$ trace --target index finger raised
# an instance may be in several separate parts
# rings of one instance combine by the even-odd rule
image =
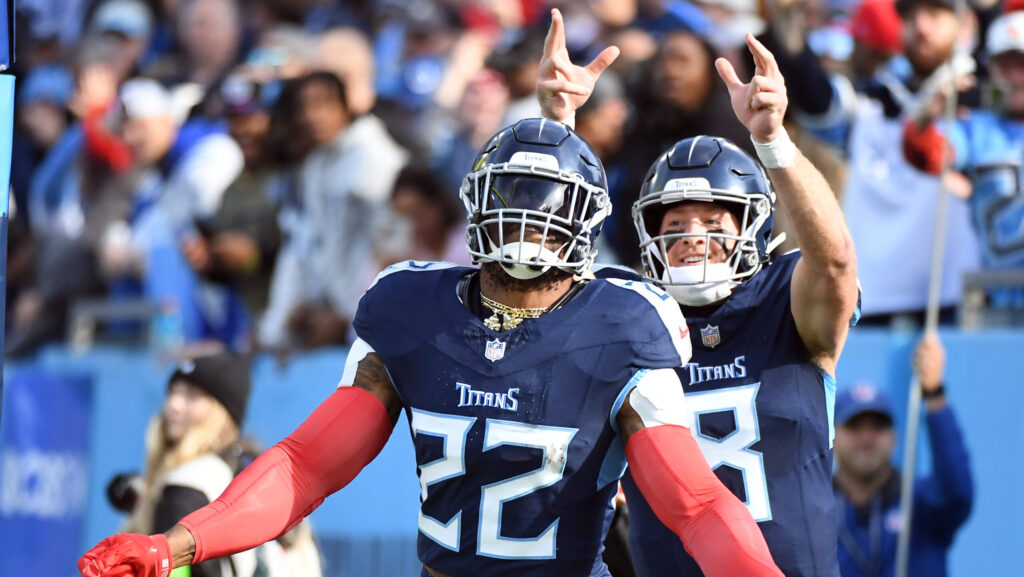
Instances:
[[[545,39],[544,50],[545,54],[550,56],[565,46],[564,35],[564,25],[560,11],[556,7],[551,10],[552,21]]]
[[[746,38],[746,42],[751,53],[755,61],[755,65],[760,68],[765,76],[780,78],[782,75],[774,55],[758,40],[751,33],[747,33]]]

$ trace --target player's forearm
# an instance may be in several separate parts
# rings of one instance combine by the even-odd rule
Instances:
[[[371,394],[357,387],[343,387],[332,395],[291,435],[267,451],[242,472],[214,502],[183,519],[180,525],[187,529],[194,541],[195,551],[192,564],[249,549],[279,536],[294,527],[329,495],[346,485],[380,452],[390,435],[392,423],[383,404]]]
[[[759,528],[744,505],[725,488],[710,469],[691,434],[686,428],[672,425],[661,425],[644,429],[630,436],[626,450],[633,477],[648,503],[661,522],[678,535],[707,577],[760,576],[783,576],[774,562]]]
[[[787,213],[801,251],[803,261],[817,272],[818,280],[839,280],[855,285],[856,259],[852,239],[833,191],[822,175],[798,149],[793,164],[786,168],[767,170],[783,207]]]

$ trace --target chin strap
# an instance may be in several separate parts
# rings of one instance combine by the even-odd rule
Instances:
[[[777,236],[772,239],[767,246],[766,253],[770,255],[773,251],[784,243],[787,237],[786,232],[780,232]]]
[[[561,263],[557,253],[537,243],[527,242],[513,242],[500,246],[492,246],[492,250],[487,256],[502,267],[505,272],[514,278],[522,280],[528,280],[538,277],[546,272],[553,266],[557,266]],[[504,259],[520,261],[513,263],[508,262]]]
[[[681,304],[688,306],[702,306],[714,303],[727,298],[740,283],[730,279],[732,269],[729,265],[722,263],[703,266],[665,267],[662,277],[662,283],[665,291]]]

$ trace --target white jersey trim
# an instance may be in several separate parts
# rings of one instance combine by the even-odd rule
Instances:
[[[371,289],[382,279],[394,273],[406,271],[414,271],[418,272],[427,271],[433,271],[459,267],[461,265],[445,262],[419,261],[408,260],[394,264],[386,268],[377,275],[367,290]]]
[[[646,428],[664,425],[670,425],[687,426],[686,404],[684,400],[683,386],[675,369],[657,369],[646,371],[636,384],[628,398],[631,406],[641,418]]]
[[[376,352],[369,344],[360,338],[357,338],[350,347],[342,377],[337,386],[339,388],[353,385],[358,368],[358,365],[368,354]]]

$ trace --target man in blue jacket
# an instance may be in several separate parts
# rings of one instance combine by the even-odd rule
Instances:
[[[834,478],[839,540],[839,560],[842,577],[890,577],[894,574],[898,535],[903,521],[900,509],[900,473],[891,464],[895,438],[891,405],[883,393],[871,384],[858,384],[842,391],[836,399],[835,417],[837,426],[834,446],[837,472]],[[918,346],[914,359],[915,370],[920,374],[927,415],[926,420],[932,456],[932,475],[915,481],[909,568],[909,576],[943,577],[947,575],[947,552],[957,531],[966,521],[972,505],[973,491],[966,448],[954,415],[945,398],[942,380],[945,352],[937,337],[925,337]]]

